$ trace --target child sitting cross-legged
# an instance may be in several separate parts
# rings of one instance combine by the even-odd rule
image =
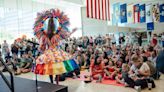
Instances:
[[[105,72],[104,77],[106,79],[113,79],[111,80],[115,79],[116,73],[117,75],[116,66],[115,68],[114,63],[110,58],[109,60],[105,59],[104,60],[104,66],[105,64],[104,69],[104,74]]]
[[[126,85],[124,86],[128,86],[124,81],[124,77],[128,76],[128,73],[130,69],[129,65],[124,63],[123,65],[122,63],[122,69],[121,74],[116,76],[115,78],[117,82],[117,83],[124,84]]]

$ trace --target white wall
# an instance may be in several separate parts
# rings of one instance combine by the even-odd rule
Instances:
[[[36,17],[36,13],[38,12],[42,12],[44,10],[53,8],[57,8],[64,12],[68,17],[70,20],[70,30],[76,27],[80,29],[72,35],[75,36],[80,36],[82,35],[81,30],[81,9],[79,6],[67,2],[67,3],[60,2],[56,0],[18,0],[0,0],[0,44],[4,41],[2,40],[6,40],[10,43],[12,43],[16,38],[20,37],[25,34],[28,38],[34,37],[33,30],[33,25]],[[59,3],[56,3],[57,2]]]
[[[102,34],[102,35],[105,34],[119,32],[125,32],[129,31],[129,28],[121,27],[117,28],[119,27],[113,26],[108,26],[108,25],[107,21],[93,19],[87,18],[86,13],[86,7],[83,7],[81,8],[82,12],[81,10],[82,14],[82,25],[83,35],[87,35],[92,36]]]

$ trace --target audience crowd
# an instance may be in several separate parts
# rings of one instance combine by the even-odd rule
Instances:
[[[79,65],[79,69],[76,70],[70,73],[64,74],[64,76],[76,78],[80,76],[80,71],[87,70],[90,72],[90,76],[86,76],[84,77],[89,78],[89,81],[96,80],[100,83],[103,79],[110,80],[115,80],[119,83],[123,84],[126,86],[132,87],[137,86],[141,86],[141,88],[144,88],[148,86],[147,84],[148,82],[154,84],[151,86],[155,87],[155,85],[152,79],[151,78],[157,79],[160,77],[160,73],[156,70],[156,61],[157,57],[159,54],[163,49],[163,47],[159,45],[157,37],[157,35],[153,35],[152,40],[145,46],[142,45],[142,39],[141,35],[137,35],[138,39],[138,43],[134,43],[130,38],[122,36],[123,37],[119,37],[119,45],[116,45],[116,39],[114,35],[104,35],[106,36],[90,37],[86,36],[78,38],[72,38],[66,39],[60,42],[60,44],[58,47],[62,49],[74,57],[74,58]],[[40,55],[39,46],[34,38],[30,39],[32,40],[20,40],[22,41],[15,40],[13,44],[11,44],[11,48],[5,39],[1,46],[0,60],[5,62],[9,66],[11,65],[13,70],[15,74],[16,75],[29,72],[34,68],[35,63],[35,59]],[[163,36],[162,38],[161,36],[163,44],[164,39]],[[7,71],[4,67],[3,72]]]

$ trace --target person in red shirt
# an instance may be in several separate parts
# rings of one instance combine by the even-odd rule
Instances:
[[[113,79],[111,80],[115,79],[115,77],[117,73],[116,68],[114,63],[110,58],[109,61],[107,60],[108,61],[104,60],[104,74],[105,72],[104,77],[106,79]]]
[[[91,63],[90,67],[91,73],[91,77],[96,80],[98,81],[96,82],[101,82],[104,74],[103,70],[104,68],[103,58],[100,56],[95,57],[95,60],[92,62]]]
[[[158,42],[157,37],[156,33],[155,35],[154,33],[152,40],[152,45],[155,46],[156,46]]]

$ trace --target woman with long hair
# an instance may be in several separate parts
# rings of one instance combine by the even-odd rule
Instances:
[[[104,75],[104,70],[103,72],[104,66],[104,64],[101,56],[97,56],[97,58],[96,56],[93,62],[91,62],[90,69],[92,78],[97,80],[97,82],[101,82]]]

